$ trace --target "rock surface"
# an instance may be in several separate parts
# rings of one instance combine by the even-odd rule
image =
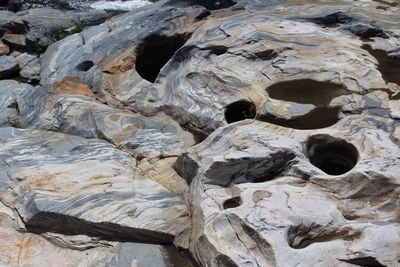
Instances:
[[[35,87],[14,81],[0,81],[0,236],[12,241],[13,250],[7,251],[0,241],[0,264],[17,265],[24,263],[35,265],[41,254],[51,252],[56,261],[66,264],[65,259],[73,257],[72,265],[121,266],[325,266],[399,266],[400,260],[400,14],[400,5],[394,1],[272,1],[240,0],[234,1],[164,0],[78,31],[75,27],[81,23],[105,19],[106,13],[36,9],[15,13],[0,10],[0,29],[6,47],[0,59],[12,61],[20,78],[32,83]],[[185,258],[178,250],[192,255]]]
[[[9,56],[0,56],[0,79],[8,78],[8,77],[13,75],[18,72],[19,69],[17,60],[13,57]]]

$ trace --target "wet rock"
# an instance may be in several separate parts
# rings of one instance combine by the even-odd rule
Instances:
[[[19,69],[18,62],[14,57],[10,56],[0,56],[0,79],[3,79],[18,73]]]

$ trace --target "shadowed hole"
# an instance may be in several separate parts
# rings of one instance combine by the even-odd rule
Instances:
[[[369,256],[367,257],[363,257],[347,260],[341,259],[341,261],[349,263],[355,265],[366,267],[386,267],[386,266],[380,263],[376,258]]]
[[[224,209],[228,209],[235,208],[241,205],[242,203],[241,197],[239,196],[235,197],[234,197],[224,201],[223,206]]]
[[[165,64],[172,58],[176,51],[184,45],[188,38],[186,35],[182,35],[168,36],[157,34],[153,34],[145,38],[143,42],[138,46],[136,56],[136,70],[141,77],[152,83],[154,83],[160,71]]]
[[[86,61],[82,62],[76,66],[76,69],[79,71],[88,71],[91,67],[95,66],[94,65],[93,61]]]
[[[307,144],[307,154],[311,163],[320,169],[327,174],[332,175],[341,175],[346,173],[352,169],[356,164],[358,160],[358,154],[357,150],[355,146],[341,139],[334,138],[326,135],[317,135],[310,138]]]
[[[247,119],[254,119],[256,115],[256,108],[255,104],[249,101],[245,100],[241,100],[230,104],[226,107],[225,114],[225,118],[228,123],[231,123]]]
[[[341,108],[339,107],[317,107],[305,115],[294,117],[290,119],[286,119],[270,116],[266,114],[261,114],[257,117],[257,121],[258,120],[281,126],[296,129],[302,130],[319,129],[329,127],[335,124],[340,120],[339,115]]]
[[[211,54],[214,54],[218,56],[224,54],[228,51],[228,47],[222,46],[212,46],[214,47],[209,47],[206,49],[210,50]]]

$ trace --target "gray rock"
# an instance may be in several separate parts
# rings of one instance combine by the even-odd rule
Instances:
[[[40,79],[40,60],[38,57],[23,67],[20,72],[20,75],[25,78],[29,80],[27,81],[39,81]]]
[[[16,211],[6,206],[0,202],[0,223],[2,226],[0,229],[0,250],[4,252],[0,258],[0,264],[6,266],[34,265],[47,266],[77,266],[88,266],[92,265],[101,266],[119,266],[123,267],[142,266],[159,266],[163,267],[178,266],[194,266],[191,261],[181,256],[177,250],[171,246],[145,244],[126,242],[120,242],[101,240],[97,238],[83,235],[72,235],[68,236],[54,233],[48,233],[39,235],[27,232]],[[5,257],[4,251],[8,252]]]
[[[0,30],[9,31],[16,35],[11,35],[15,38],[10,39],[8,44],[13,44],[15,48],[27,50],[31,52],[43,52],[52,43],[64,38],[72,33],[79,32],[87,25],[94,25],[100,23],[114,14],[99,10],[79,11],[72,10],[66,11],[49,8],[35,8],[14,13],[2,11],[0,14]]]
[[[5,34],[5,35],[2,39],[3,42],[8,45],[11,49],[16,50],[20,50],[24,51],[26,48],[25,35],[21,34]]]
[[[2,175],[0,186],[0,200],[4,205],[17,209],[30,232],[41,233],[50,231],[65,234],[87,234],[107,238],[131,241],[141,241],[166,244],[174,242],[181,246],[187,246],[189,227],[188,209],[185,202],[179,194],[167,189],[159,183],[152,180],[147,172],[143,172],[137,167],[135,159],[104,141],[83,138],[55,133],[11,128],[0,128],[0,141],[4,149],[0,152]],[[15,190],[7,190],[7,188],[15,188]]]
[[[21,126],[19,118],[19,108],[17,102],[16,103],[17,96],[23,92],[32,88],[29,84],[24,84],[11,80],[2,80],[0,83],[0,127],[8,126],[19,127]]]
[[[398,146],[391,141],[391,132],[384,132],[369,123],[376,118],[365,116],[361,119],[355,116],[350,116],[333,127],[310,131],[300,131],[248,120],[219,129],[203,142],[179,157],[175,168],[190,179],[193,205],[193,230],[191,250],[203,266],[291,266],[302,265],[315,266],[322,262],[334,265],[347,266],[345,262],[354,263],[361,258],[365,258],[366,262],[376,262],[395,267],[400,256],[399,252],[400,245],[398,237],[400,225],[396,219],[398,191],[400,187],[400,180],[396,174],[400,172],[400,166],[397,156]]]
[[[25,92],[18,98],[21,114],[21,122],[23,127],[30,127],[45,130],[59,131],[88,138],[98,138],[106,140],[128,151],[139,158],[147,157],[156,158],[178,155],[185,149],[194,144],[193,136],[189,133],[182,130],[178,124],[163,114],[151,117],[146,117],[134,112],[128,112],[113,108],[96,101],[90,87],[82,83],[78,79],[69,77],[51,86],[33,89]]]
[[[117,17],[51,44],[41,58],[41,86],[13,94],[0,114],[12,114],[24,129],[0,128],[0,203],[18,213],[26,230],[46,238],[58,246],[76,249],[98,247],[100,241],[118,243],[112,260],[103,261],[112,266],[139,265],[161,266],[166,249],[161,244],[187,249],[201,266],[397,266],[400,258],[399,189],[400,106],[397,52],[400,45],[400,8],[394,1],[265,1],[247,0],[227,1],[174,1],[160,2]],[[54,20],[45,21],[51,9],[22,11],[15,16],[29,20],[32,27],[24,33],[33,42],[44,46],[56,40],[57,19],[63,17],[62,32],[75,33],[70,21],[83,21],[84,13],[56,12]],[[37,59],[25,64],[29,57],[21,53],[20,65],[37,67]],[[9,17],[3,28],[9,27],[15,15]],[[176,266],[189,266],[186,262],[175,262]],[[136,241],[156,244],[139,246]],[[153,254],[150,260],[144,260],[149,253]]]
[[[38,55],[34,54],[27,53],[23,53],[17,56],[16,57],[16,58],[18,62],[20,69],[22,69],[27,65],[33,61],[36,61],[38,59]]]
[[[10,56],[0,56],[0,79],[4,79],[5,78],[13,75],[17,73],[18,73],[19,69],[18,62],[14,57]]]

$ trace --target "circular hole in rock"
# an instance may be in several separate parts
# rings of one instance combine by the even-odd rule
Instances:
[[[254,103],[246,100],[241,100],[236,102],[235,102],[228,105],[225,109],[225,118],[228,123],[231,123],[247,119],[254,119],[256,116],[256,107]]]
[[[85,71],[85,72],[89,70],[90,68],[94,66],[94,65],[93,61],[86,61],[82,62],[76,66],[76,69],[79,71]]]
[[[235,197],[234,197],[224,201],[223,206],[224,209],[228,209],[235,208],[241,205],[242,203],[241,197],[239,196]]]
[[[330,136],[324,135],[318,135],[310,138],[307,144],[307,154],[311,163],[320,169],[327,174],[332,175],[341,175],[346,173],[352,169],[357,164],[358,158],[358,152],[355,146],[341,139],[334,138]]]
[[[176,51],[182,47],[188,39],[189,35],[187,34],[181,34],[173,36],[168,36],[157,34],[152,34],[144,39],[144,41],[140,44],[138,46],[136,54],[136,63],[135,67],[138,74],[144,79],[152,83],[154,83],[160,71],[165,64],[172,58]]]

